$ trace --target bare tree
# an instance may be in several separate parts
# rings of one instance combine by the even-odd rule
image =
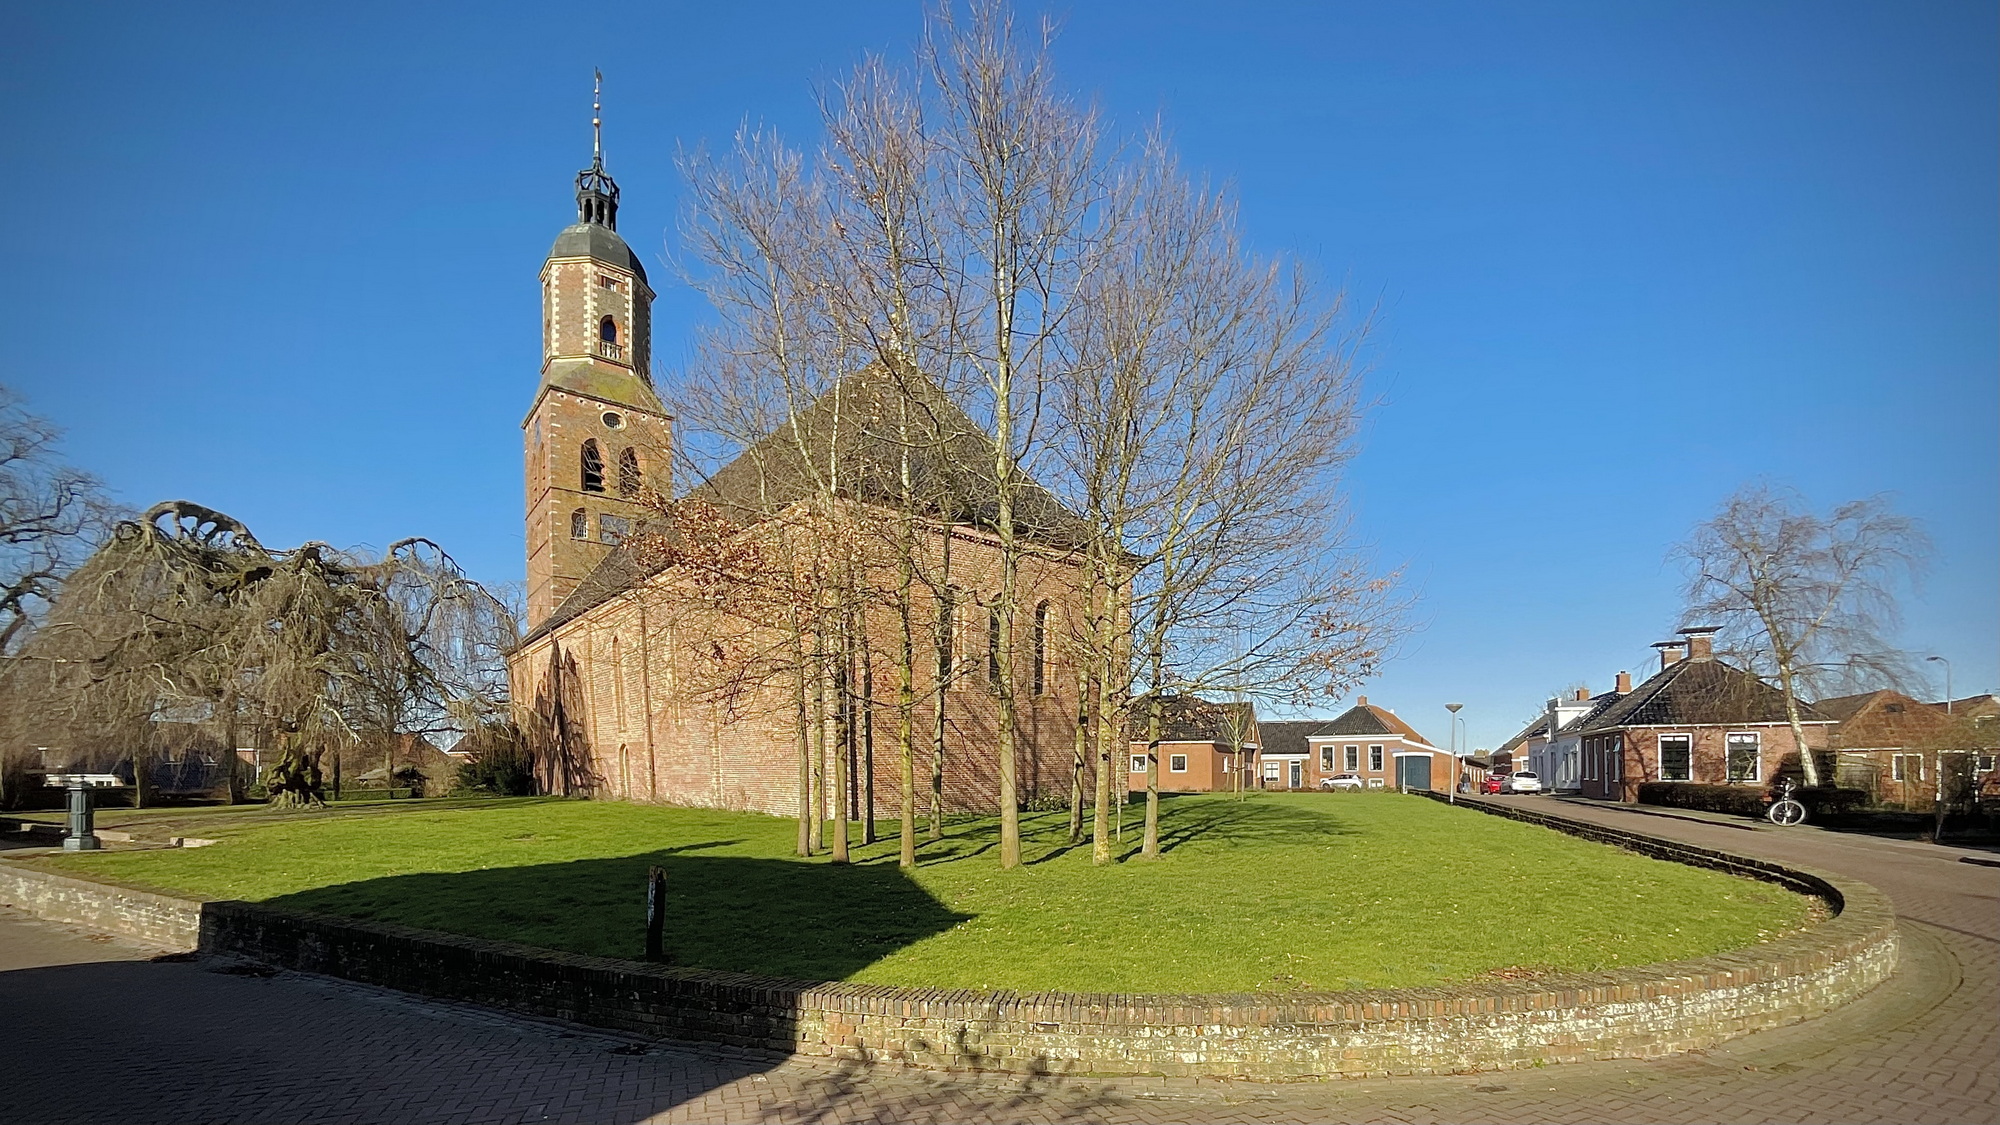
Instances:
[[[0,385],[0,659],[17,650],[54,597],[63,579],[88,556],[109,530],[116,515],[97,479],[62,462],[54,451],[61,432],[45,420],[25,412],[17,394]]]
[[[266,780],[274,804],[313,804],[321,800],[321,758],[355,744],[363,733],[468,729],[492,718],[505,703],[500,655],[515,639],[512,615],[427,541],[405,540],[375,560],[313,542],[285,552],[268,549],[237,520],[196,504],[174,500],[118,525],[112,538],[73,575],[41,627],[12,662],[6,684],[10,748],[38,743],[58,748],[76,761],[108,764],[130,755],[138,799],[146,800],[149,749],[162,722],[209,727],[217,734],[231,794],[241,790],[233,759],[240,729],[264,732],[282,751]]]
[[[1819,770],[1806,744],[1799,706],[1801,694],[1817,689],[1832,668],[1850,676],[1856,660],[1870,661],[1884,674],[1893,672],[1896,659],[1888,640],[1901,620],[1896,596],[1916,576],[1929,552],[1928,540],[1915,520],[1894,513],[1883,496],[1848,502],[1821,516],[1795,491],[1758,482],[1734,493],[1672,553],[1686,569],[1684,622],[1720,627],[1722,647],[1780,686],[1807,785],[1820,786]]]

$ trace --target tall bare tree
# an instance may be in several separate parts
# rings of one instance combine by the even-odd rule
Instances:
[[[45,420],[27,412],[16,393],[0,385],[0,659],[16,650],[54,598],[62,580],[80,564],[109,531],[116,514],[95,477],[63,462],[55,451],[61,432]]]
[[[1848,502],[1821,516],[1794,490],[1756,482],[1735,492],[1671,554],[1686,570],[1684,622],[1719,627],[1721,646],[1779,685],[1808,786],[1822,783],[1813,755],[1807,748],[1799,707],[1801,694],[1816,689],[1833,669],[1852,677],[1855,661],[1870,661],[1883,676],[1895,673],[1896,658],[1890,640],[1900,621],[1898,596],[1918,574],[1929,552],[1928,540],[1917,522],[1894,512],[1883,495]]]

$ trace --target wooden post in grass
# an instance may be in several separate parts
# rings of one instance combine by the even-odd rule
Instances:
[[[667,959],[663,949],[666,880],[663,867],[655,865],[649,868],[647,879],[645,948],[645,959],[649,961],[663,961]]]

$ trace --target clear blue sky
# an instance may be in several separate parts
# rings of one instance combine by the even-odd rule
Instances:
[[[1990,2],[1393,4],[1071,0],[1058,53],[1067,82],[1130,124],[1163,113],[1190,164],[1236,183],[1256,243],[1299,253],[1384,312],[1370,385],[1380,397],[1352,483],[1362,529],[1419,587],[1424,626],[1367,694],[1443,740],[1442,703],[1462,699],[1475,746],[1499,742],[1564,684],[1645,669],[1678,607],[1665,551],[1739,482],[1759,475],[1795,484],[1822,505],[1886,490],[1930,527],[1938,553],[1901,642],[1952,659],[1958,693],[2000,688],[2000,343],[1996,339],[1996,9]],[[920,25],[916,2],[758,4],[14,4],[0,14],[0,238],[0,378],[69,430],[68,452],[135,506],[181,496],[239,515],[268,543],[382,544],[412,532],[439,538],[480,578],[515,581],[523,573],[518,425],[538,378],[537,272],[555,232],[572,220],[571,177],[587,159],[590,68],[606,70],[608,162],[625,189],[620,229],[650,262],[662,258],[680,192],[670,164],[676,145],[722,140],[746,117],[807,137],[810,82],[839,74],[868,48],[902,51]],[[675,363],[699,306],[661,266],[657,353]]]

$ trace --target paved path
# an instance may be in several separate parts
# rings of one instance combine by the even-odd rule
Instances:
[[[1485,1076],[1273,1085],[1170,1080],[976,1079],[651,1044],[296,974],[261,975],[220,961],[148,960],[149,950],[0,910],[0,1118],[12,1125],[126,1123],[813,1121],[992,1120],[1002,1121],[2000,1122],[2000,1017],[1996,1016],[2000,930],[2000,870],[1961,864],[1937,848],[1803,830],[1748,831],[1539,800],[1534,807],[1700,844],[1826,868],[1874,883],[1892,896],[1903,920],[1904,966],[1890,983],[1824,1019],[1748,1037],[1712,1051],[1649,1062],[1591,1063]]]

